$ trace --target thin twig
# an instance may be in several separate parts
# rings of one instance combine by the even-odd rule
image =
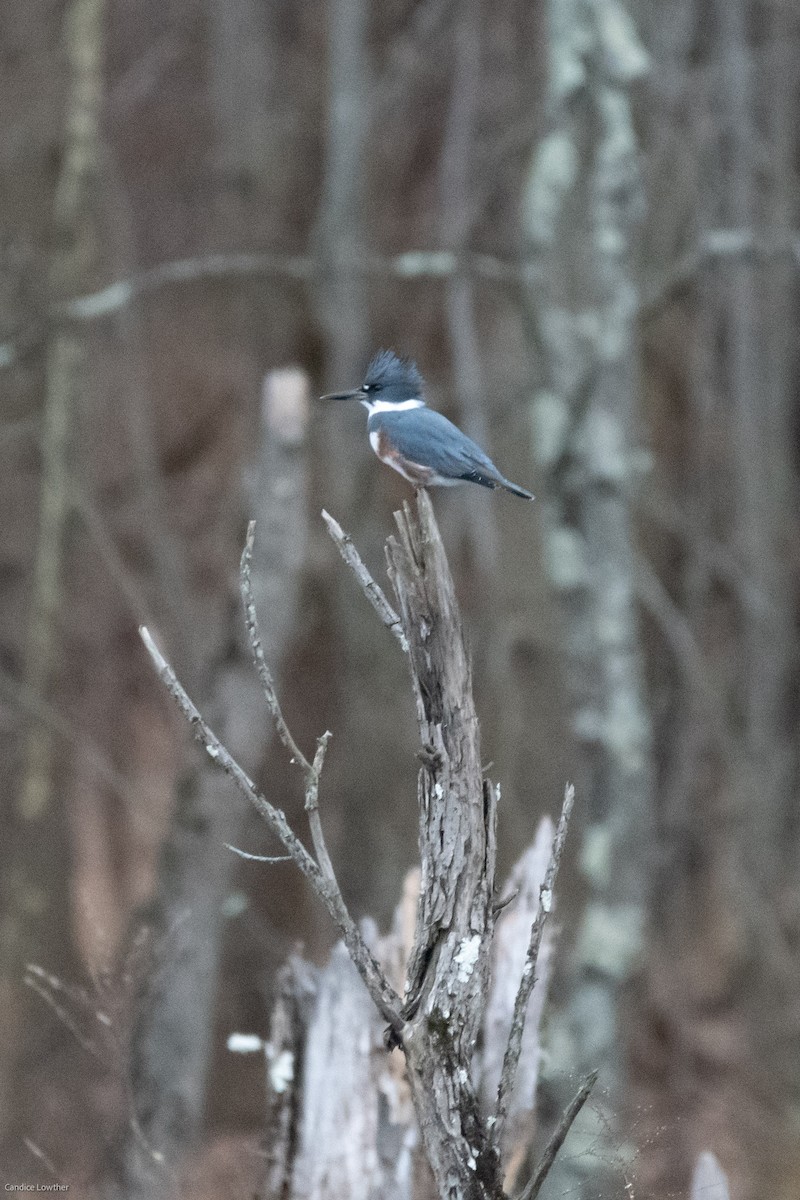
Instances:
[[[515,1002],[508,1042],[504,1056],[499,1084],[495,1118],[491,1132],[494,1145],[499,1147],[518,1068],[529,1001],[536,981],[536,967],[544,928],[553,906],[553,890],[565,842],[575,794],[574,786],[570,784],[566,788],[561,812],[546,872],[539,891],[539,903],[536,916],[532,924],[528,950]]]
[[[159,677],[192,728],[195,737],[212,759],[232,780],[243,795],[256,809],[282,843],[327,909],[338,928],[354,963],[379,1011],[398,1034],[404,1024],[399,1014],[400,1000],[367,945],[349,913],[338,889],[323,872],[290,827],[284,813],[273,805],[260,793],[236,760],[209,727],[177,678],[173,669],[161,653],[146,627],[140,627],[139,634]]]
[[[332,735],[329,730],[318,739],[314,761],[308,774],[305,798],[305,810],[308,816],[312,839],[320,868],[331,886],[338,888],[333,866],[328,852],[320,819],[318,801],[319,781],[328,743]]]
[[[114,765],[104,750],[91,737],[87,730],[73,723],[51,703],[32,693],[23,682],[17,680],[0,667],[0,696],[12,707],[33,720],[49,727],[56,735],[74,748],[79,748],[98,775],[117,796],[128,804],[132,812],[137,810],[139,799],[132,785]]]
[[[495,902],[493,906],[493,915],[496,917],[508,907],[515,902],[519,895],[521,889],[518,887],[513,890],[505,897]]]
[[[25,1146],[32,1155],[43,1164],[50,1173],[61,1182],[62,1178],[52,1162],[41,1148],[28,1137],[24,1137],[23,1142]]]
[[[265,657],[258,624],[254,595],[252,589],[252,553],[254,541],[256,522],[252,519],[248,524],[247,534],[240,564],[240,585],[248,637],[266,701],[280,739],[292,757],[301,767],[306,775],[312,770],[311,765],[297,745],[282,714],[273,678]]]
[[[293,861],[291,855],[269,856],[257,854],[245,851],[231,843],[223,842],[224,847],[244,860],[272,864]]]
[[[565,1110],[558,1125],[537,1164],[531,1179],[516,1200],[536,1200],[556,1157],[568,1134],[573,1123],[586,1102],[593,1087],[597,1080],[599,1072],[595,1070],[586,1077],[577,1093]]]
[[[56,999],[60,994],[75,1003],[86,1005],[86,997],[75,992],[56,977],[34,964],[26,964],[23,984],[31,989],[49,1006],[66,1029],[71,1033],[83,1050],[102,1063],[104,1059],[101,1050],[92,1039],[84,1034],[66,1004]]]
[[[383,623],[398,640],[404,652],[408,653],[409,647],[400,618],[387,599],[383,591],[373,578],[360,556],[350,536],[327,511],[323,510],[322,515],[330,534],[342,557],[353,572],[364,594],[377,613]]]
[[[241,593],[244,605],[248,637],[266,701],[272,715],[281,740],[292,756],[292,761],[300,766],[304,775],[305,806],[319,868],[342,913],[347,911],[326,844],[320,818],[318,800],[320,779],[326,752],[332,733],[327,730],[318,740],[313,762],[309,762],[299,749],[282,714],[272,676],[264,654],[251,578],[252,556],[256,524],[252,519],[248,525],[247,535],[240,566]]]

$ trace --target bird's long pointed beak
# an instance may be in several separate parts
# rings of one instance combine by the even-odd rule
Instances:
[[[321,396],[319,400],[326,401],[342,401],[351,400],[363,397],[363,392],[361,388],[344,392],[328,394]]]

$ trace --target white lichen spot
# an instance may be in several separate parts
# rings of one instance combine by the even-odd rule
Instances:
[[[466,1085],[468,1083],[469,1077],[468,1073],[465,1068],[461,1067],[458,1072],[458,1077],[459,1081],[462,1085]]]
[[[218,747],[214,745],[207,745],[206,750],[209,756],[213,761],[217,761],[220,757],[220,753]]]
[[[457,980],[463,983],[468,981],[472,973],[479,954],[481,938],[478,933],[471,937],[463,940],[454,957],[454,961],[457,967]]]
[[[444,790],[441,782],[437,782],[434,787],[433,792],[434,795],[437,800],[442,800],[444,795]]]
[[[598,891],[608,885],[611,877],[611,834],[607,826],[598,826],[589,829],[584,833],[581,851],[581,869]]]
[[[246,1054],[249,1053],[260,1052],[265,1049],[265,1044],[262,1038],[254,1034],[233,1033],[228,1037],[227,1044],[227,1048],[230,1052]]]
[[[632,18],[621,4],[610,2],[598,7],[598,30],[607,68],[615,80],[623,84],[632,82],[642,77],[648,70],[650,63],[649,57],[639,38]]]
[[[533,450],[538,461],[545,466],[552,466],[563,451],[570,420],[570,409],[562,396],[550,391],[539,391],[532,405],[532,415],[535,433],[533,441]]]
[[[288,1050],[284,1050],[275,1058],[270,1067],[269,1074],[271,1086],[276,1094],[283,1094],[294,1078],[294,1055]]]
[[[575,184],[580,164],[580,158],[576,147],[569,135],[559,132],[554,132],[543,139],[536,154],[524,197],[525,225],[531,236],[537,240],[548,242],[553,239],[561,210],[561,199]]]
[[[476,1170],[477,1162],[474,1149],[470,1147],[470,1154],[468,1158],[467,1163],[468,1169],[472,1170]]]
[[[546,564],[549,576],[555,588],[563,592],[575,591],[586,583],[588,576],[588,566],[585,543],[581,535],[572,530],[555,530],[550,534],[546,547]]]
[[[542,910],[543,912],[547,913],[551,912],[553,904],[553,894],[551,889],[546,888],[541,891],[540,899]]]

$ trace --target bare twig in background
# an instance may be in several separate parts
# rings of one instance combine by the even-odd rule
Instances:
[[[322,269],[314,256],[266,253],[210,254],[165,262],[109,284],[94,292],[54,304],[49,311],[47,323],[35,325],[13,338],[0,342],[0,371],[10,368],[41,347],[50,328],[105,320],[139,299],[173,286],[203,284],[217,280],[284,279],[313,283]],[[393,256],[356,256],[351,264],[362,276],[424,281],[446,279],[457,273],[473,279],[514,286],[535,281],[536,265],[469,250],[459,257],[450,250],[410,249]],[[705,265],[745,256],[774,254],[776,249],[753,244],[752,234],[743,230],[711,229],[694,250],[675,263],[664,276],[646,285],[636,311],[645,319],[659,313],[682,289],[694,282]],[[780,249],[786,264],[800,262],[800,235],[794,235],[784,241]]]
[[[408,18],[408,27],[391,43],[383,70],[373,86],[370,95],[370,122],[373,127],[396,116],[398,105],[414,101],[418,76],[430,70],[432,65],[432,52],[446,27],[457,0],[425,0],[420,4],[415,5]]]
[[[538,910],[532,925],[526,958],[518,991],[498,1088],[497,1105],[491,1132],[495,1145],[499,1145],[502,1137],[510,1099],[519,1062],[529,1002],[536,980],[536,967],[544,929],[553,907],[554,886],[565,843],[575,795],[574,786],[568,785],[565,791],[563,804],[552,847],[549,863],[540,889]]]
[[[95,1037],[86,1033],[79,1023],[74,1010],[85,1012],[88,1006],[85,992],[65,983],[57,977],[35,964],[26,964],[23,984],[36,993],[52,1010],[58,1019],[72,1035],[83,1050],[99,1061],[103,1061],[104,1047],[100,1045]]]
[[[55,1166],[50,1159],[39,1146],[30,1139],[26,1137],[24,1139],[24,1144],[34,1158],[42,1163],[50,1174],[56,1178],[61,1185],[65,1183],[64,1177],[56,1170]],[[65,1190],[70,1185],[66,1184]]]
[[[200,642],[191,636],[193,607],[196,602],[190,583],[190,566],[187,549],[175,528],[167,481],[160,459],[158,425],[148,353],[147,321],[142,296],[132,292],[129,302],[118,309],[115,318],[123,396],[121,409],[128,434],[130,465],[136,488],[135,502],[140,514],[140,527],[155,580],[154,604],[159,626],[190,688],[197,686],[202,656]],[[137,278],[139,263],[136,222],[131,198],[113,139],[105,138],[100,149],[104,202],[114,274],[123,278]],[[90,479],[97,467],[89,458],[83,472]],[[141,617],[137,624],[150,622]]]
[[[151,624],[153,620],[150,606],[132,571],[126,565],[107,523],[89,496],[83,485],[73,478],[69,483],[70,496],[75,512],[81,517],[93,543],[108,573],[124,599],[131,619],[136,625]]]
[[[90,760],[94,769],[110,791],[131,806],[135,803],[136,795],[129,780],[121,774],[107,753],[82,726],[77,725],[49,702],[30,693],[24,684],[0,668],[0,694],[9,706],[25,714],[28,719],[45,725],[74,750],[79,748]]]
[[[708,718],[723,747],[730,743],[730,734],[725,724],[720,697],[715,692],[713,681],[709,676],[708,667],[689,620],[674,601],[652,566],[643,555],[639,553],[636,560],[636,584],[637,594],[643,606],[657,624],[666,641],[675,654],[681,673],[691,685],[706,709]],[[730,745],[730,756],[736,748]]]
[[[598,1071],[593,1071],[586,1078],[573,1099],[565,1110],[539,1161],[536,1166],[532,1178],[519,1195],[518,1200],[535,1200],[574,1122],[587,1100],[598,1078]]]

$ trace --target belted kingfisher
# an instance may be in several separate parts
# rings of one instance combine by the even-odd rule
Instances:
[[[504,478],[481,448],[440,413],[427,407],[424,397],[424,383],[415,363],[399,357],[391,351],[381,350],[369,364],[363,384],[358,389],[324,396],[322,400],[343,400],[358,399],[368,410],[368,433],[371,446],[380,460],[393,468],[416,487],[451,486],[464,482],[472,482],[491,489],[499,487],[526,500],[534,500],[533,494]]]

